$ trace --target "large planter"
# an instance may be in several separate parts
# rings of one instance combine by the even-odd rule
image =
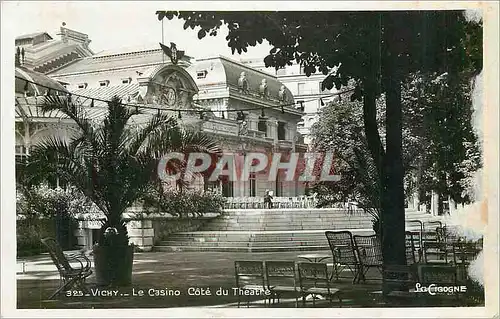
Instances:
[[[102,286],[129,286],[132,282],[132,271],[134,251],[134,245],[130,245],[128,246],[95,246],[93,250],[95,272],[97,285]]]

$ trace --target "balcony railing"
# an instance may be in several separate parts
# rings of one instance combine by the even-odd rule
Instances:
[[[272,197],[272,208],[315,208],[317,203],[316,198],[311,196],[300,196],[296,197]],[[266,208],[264,204],[264,197],[227,197],[224,209],[262,209]]]

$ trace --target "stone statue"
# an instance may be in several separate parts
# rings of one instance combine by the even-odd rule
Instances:
[[[267,81],[266,79],[262,79],[261,83],[259,87],[259,91],[260,95],[264,97],[268,97],[268,90]]]
[[[287,94],[285,85],[282,85],[280,88],[279,92],[278,93],[279,101],[284,102],[286,102]]]
[[[248,93],[249,89],[248,85],[248,81],[246,77],[246,73],[245,72],[241,72],[240,76],[238,80],[238,85],[239,91],[244,93]]]

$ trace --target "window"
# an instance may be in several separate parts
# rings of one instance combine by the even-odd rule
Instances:
[[[99,83],[100,87],[105,87],[109,85],[109,80],[104,80],[106,81],[100,81]]]
[[[206,76],[208,72],[205,70],[200,70],[202,71],[197,71],[197,79],[202,79],[206,78]]]
[[[20,169],[19,166],[20,165],[25,161],[26,157],[26,147],[23,145],[16,145],[15,148],[15,159],[16,171],[15,169],[16,181],[19,176]]]
[[[83,89],[87,88],[87,83],[80,83],[82,84],[78,84],[78,89]]]
[[[265,119],[259,119],[258,124],[258,131],[263,132],[265,137],[267,137],[267,120]]]
[[[275,197],[279,197],[282,196],[283,192],[283,183],[284,182],[280,181],[280,175],[278,170],[278,173],[276,177],[276,188]]]
[[[255,173],[251,173],[249,177],[250,188],[250,192],[249,196],[251,197],[255,197],[256,195],[256,177]]]
[[[233,182],[229,181],[229,180],[228,176],[223,176],[221,183],[222,183],[222,196],[225,197],[233,197],[234,195]]]
[[[286,123],[284,122],[278,122],[278,128],[277,130],[278,140],[285,140],[286,138]]]
[[[286,75],[286,70],[285,68],[281,68],[277,70],[276,69],[276,74],[277,76],[281,76]]]
[[[124,78],[126,79],[122,79],[122,84],[130,84],[131,82],[131,78]]]
[[[17,156],[24,157],[26,154],[26,147],[23,145],[16,145],[15,148],[15,154],[17,158]]]
[[[298,95],[300,95],[305,94],[305,83],[298,83]]]

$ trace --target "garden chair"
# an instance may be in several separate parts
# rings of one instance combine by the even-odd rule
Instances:
[[[370,268],[376,268],[382,275],[382,267],[383,263],[381,245],[380,241],[376,235],[365,236],[359,235],[352,236],[356,247],[357,254],[359,261],[359,270],[358,283],[362,278],[365,283],[366,279],[366,274]]]
[[[355,245],[351,232],[347,231],[326,231],[325,233],[332,253],[333,263],[333,272],[331,277],[335,276],[338,281],[340,272],[347,268],[353,275],[353,282],[354,284],[360,275],[360,267],[358,257],[357,257]]]
[[[434,230],[438,227],[443,227],[442,222],[440,221],[427,221],[429,222],[424,222],[423,225],[424,231],[429,230]]]
[[[385,302],[394,303],[400,305],[409,305],[413,304],[417,301],[418,295],[415,288],[417,283],[419,282],[416,268],[414,266],[404,265],[384,265],[382,270],[383,274],[383,286],[387,291]],[[383,298],[382,291],[373,292]]]
[[[423,232],[424,230],[424,229],[422,221],[418,220],[407,220],[406,222],[407,228],[414,227],[419,229],[417,231]],[[413,228],[411,231],[415,231]]]
[[[236,287],[244,291],[252,291],[265,297],[264,302],[265,306],[268,299],[268,295],[265,294],[268,290],[265,285],[264,264],[262,261],[235,261],[235,271]],[[240,307],[241,297],[239,292],[237,293],[238,307]],[[250,295],[247,295],[247,307],[249,307]]]
[[[477,243],[471,242],[457,242],[452,244],[453,258],[453,263],[457,268],[457,279],[463,282],[467,280],[467,270],[470,264],[477,256],[481,250],[481,249],[477,247]]]
[[[339,290],[338,289],[330,287],[330,279],[328,275],[327,266],[325,263],[320,263],[300,262],[297,264],[298,268],[298,272],[300,291],[302,298],[303,306],[306,306],[306,298],[308,295],[312,295],[313,306],[315,306],[315,297],[319,295],[327,297],[331,306],[333,302],[333,296],[337,296],[341,305],[342,301]]]
[[[294,261],[266,261],[265,264],[267,284],[268,289],[271,291],[273,302],[273,304],[277,298],[278,304],[282,294],[287,293],[291,294],[295,297],[296,303],[295,301],[296,308],[298,305],[298,301],[299,291],[296,284],[296,274],[295,270],[296,266]]]
[[[438,229],[442,228],[442,223],[439,221],[432,221],[428,222],[424,222],[423,224],[422,243],[423,245],[423,242],[438,242],[440,239],[439,232],[438,234]]]
[[[405,233],[405,238],[406,256],[407,264],[410,265],[417,263],[420,259],[420,252],[415,246],[415,239],[413,235],[414,233],[415,232],[407,231]]]
[[[77,255],[76,254],[70,255],[64,254],[60,246],[54,238],[45,238],[41,240],[42,244],[46,247],[53,262],[57,268],[60,276],[60,285],[56,291],[48,298],[51,299],[61,292],[69,290],[73,287],[77,287],[84,292],[88,292],[85,282],[86,278],[90,276],[92,273],[90,260],[83,254]],[[75,268],[69,263],[77,261],[80,265],[80,268]]]
[[[457,272],[457,267],[450,265],[418,265],[418,276],[422,287],[428,287],[431,285],[435,285],[435,287],[458,287]],[[446,292],[434,291],[435,294],[423,293],[418,297],[423,297],[427,304],[438,304],[441,306],[447,305],[447,302],[452,302],[457,305],[460,305],[456,302],[465,294],[458,292],[451,293]]]
[[[452,250],[450,245],[444,242],[428,242],[424,242],[423,250],[424,262],[427,264],[447,264],[452,262],[450,254],[452,254]]]
[[[450,243],[457,242],[461,240],[460,236],[451,231],[449,227],[445,226],[441,227],[437,227],[436,230],[437,235],[438,239],[439,242],[443,242]]]

